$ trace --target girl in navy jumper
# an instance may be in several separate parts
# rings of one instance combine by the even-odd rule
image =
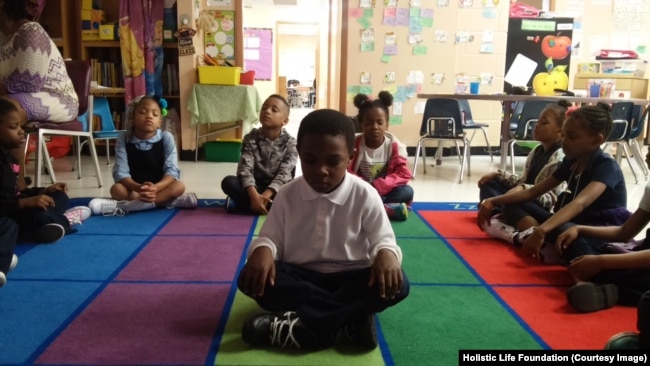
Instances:
[[[119,135],[116,144],[116,160],[113,172],[115,183],[110,190],[112,199],[95,198],[88,204],[94,214],[111,215],[115,214],[122,215],[130,212],[147,210],[162,207],[195,208],[197,204],[197,196],[193,193],[184,194],[185,186],[180,180],[180,171],[177,164],[176,145],[172,134],[160,129],[163,116],[167,113],[165,100],[155,96],[141,96],[134,99],[130,104],[125,115],[125,131]]]
[[[413,189],[408,184],[413,175],[407,165],[407,155],[405,146],[399,142],[395,136],[387,132],[389,119],[388,107],[392,105],[393,97],[388,91],[381,91],[376,100],[371,100],[367,95],[359,94],[354,97],[354,104],[359,109],[358,119],[363,133],[355,137],[354,152],[348,171],[369,182],[379,193],[382,198],[386,210],[390,218],[396,220],[405,220],[408,216],[408,207],[412,202],[414,194]]]

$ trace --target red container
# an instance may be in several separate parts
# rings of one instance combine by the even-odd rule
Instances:
[[[240,75],[240,85],[254,85],[255,74],[255,70],[248,70],[250,71],[242,72]]]

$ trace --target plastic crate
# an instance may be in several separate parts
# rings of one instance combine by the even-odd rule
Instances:
[[[203,146],[205,153],[205,160],[212,162],[238,162],[240,158],[241,140],[237,139],[233,139],[231,140],[219,140],[206,142]]]
[[[198,66],[198,79],[200,84],[236,85],[239,85],[240,79],[241,68],[239,67],[204,66]]]

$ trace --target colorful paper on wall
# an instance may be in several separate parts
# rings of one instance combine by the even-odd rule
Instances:
[[[409,26],[410,18],[409,8],[397,8],[396,17],[396,25],[399,26]]]
[[[401,116],[402,114],[403,107],[403,103],[401,102],[394,102],[392,108],[392,115],[397,116]]]
[[[367,71],[362,71],[360,74],[360,79],[359,79],[361,84],[371,84],[372,80],[371,75],[371,73]]]
[[[397,55],[398,53],[398,49],[397,45],[385,45],[384,48],[383,54],[386,55]]]
[[[426,55],[427,55],[427,46],[421,45],[415,45],[413,48],[413,55],[421,56]]]
[[[361,42],[360,47],[360,51],[363,52],[373,52],[375,48],[375,43],[373,42]]]
[[[383,63],[389,63],[391,59],[391,57],[392,56],[388,55],[385,54],[381,56],[380,61]]]
[[[347,101],[352,102],[355,96],[360,93],[360,86],[356,85],[352,85],[354,86],[348,86],[347,89]]]
[[[357,18],[357,22],[359,23],[362,28],[367,29],[365,28],[370,28],[372,24],[371,23],[368,19],[368,18],[363,17],[361,18]]]
[[[205,52],[218,59],[229,60],[234,60],[235,58],[234,44],[235,32],[234,22],[235,16],[235,11],[208,11],[209,14],[214,17],[218,26],[217,28],[210,32],[205,32],[204,42],[205,44]]]
[[[396,116],[394,115],[389,118],[389,124],[394,125],[400,125],[403,123],[403,119],[402,116]]]
[[[363,9],[361,8],[350,8],[349,13],[350,18],[361,18],[363,15]]]
[[[421,33],[422,31],[422,26],[420,23],[420,18],[418,17],[414,17],[416,18],[409,18],[409,32],[412,33]]]
[[[390,93],[394,96],[397,94],[398,90],[398,88],[396,84],[388,84],[390,85],[385,85],[383,89],[381,90],[386,91]]]

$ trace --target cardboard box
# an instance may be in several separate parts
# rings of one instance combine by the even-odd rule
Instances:
[[[206,161],[215,162],[238,162],[240,158],[241,144],[241,140],[237,139],[223,139],[225,140],[208,141],[203,146],[205,153],[205,157]]]
[[[209,66],[197,66],[198,74],[198,79],[200,84],[234,85],[239,85],[241,69],[240,67],[231,67]]]
[[[100,35],[100,39],[105,40],[114,40],[115,38],[115,24],[109,24],[107,25],[100,25],[99,29]]]

